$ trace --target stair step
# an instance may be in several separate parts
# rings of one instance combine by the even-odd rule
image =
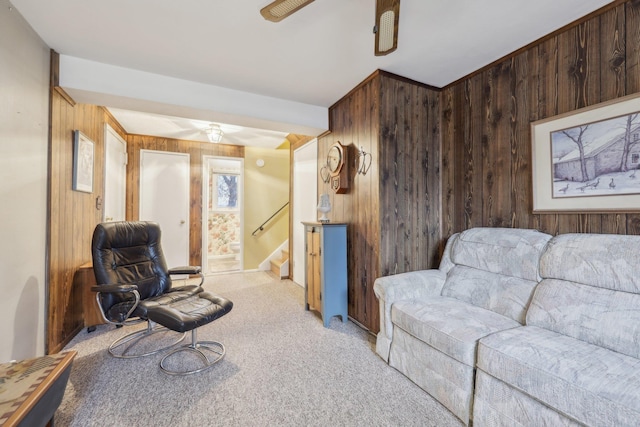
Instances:
[[[278,268],[282,266],[287,260],[288,259],[278,259],[276,260],[270,260],[270,263],[272,267],[274,266]]]
[[[282,279],[282,278],[286,278],[288,275],[288,268],[286,269],[287,271],[283,271],[283,265],[287,263],[288,263],[288,259],[282,259],[278,260],[270,260],[270,270],[277,276]]]

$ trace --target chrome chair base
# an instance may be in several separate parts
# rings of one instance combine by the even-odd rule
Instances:
[[[156,325],[154,322],[148,321],[146,329],[140,330],[124,336],[116,340],[109,346],[108,351],[113,357],[125,359],[130,359],[148,356],[168,350],[183,341],[186,337],[186,333],[178,333],[177,339],[171,341],[171,343],[162,347],[141,353],[129,353],[130,351],[135,350],[135,346],[140,343],[145,339],[161,332],[173,332],[165,327]]]
[[[161,370],[167,374],[172,375],[188,375],[198,373],[209,369],[223,358],[225,354],[225,348],[223,344],[215,341],[197,341],[196,329],[192,329],[192,342],[181,346],[171,351],[163,357],[160,363]],[[203,366],[197,369],[180,371],[172,369],[167,367],[166,364],[168,358],[176,353],[185,352],[195,353],[203,362]]]

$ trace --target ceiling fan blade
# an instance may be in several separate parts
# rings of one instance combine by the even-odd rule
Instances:
[[[400,0],[376,0],[376,19],[375,28],[375,56],[384,56],[396,50],[398,41],[398,34],[399,14]]]
[[[307,5],[313,2],[315,0],[276,0],[261,9],[260,14],[267,20],[274,22],[278,22],[292,14]]]

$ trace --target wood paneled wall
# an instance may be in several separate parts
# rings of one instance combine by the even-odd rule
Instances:
[[[380,263],[380,274],[385,275],[421,269],[432,268],[439,259],[439,247],[441,243],[440,144],[440,91],[381,73],[380,109],[379,168]]]
[[[96,199],[104,197],[104,125],[108,123],[124,137],[124,133],[120,127],[103,108],[91,105],[76,104],[60,89],[52,86],[51,97],[51,137],[49,151],[49,169],[50,173],[49,194],[48,277],[48,300],[46,353],[54,353],[60,351],[83,326],[83,313],[80,295],[77,289],[73,289],[73,276],[79,266],[91,260],[91,239],[95,225],[102,220],[102,211],[96,208]],[[78,129],[94,142],[94,184],[93,193],[72,191],[73,152],[73,132]]]
[[[139,220],[140,181],[140,150],[154,150],[181,153],[186,153],[190,155],[190,216],[189,220],[190,226],[190,265],[201,265],[202,259],[202,243],[203,165],[202,160],[203,156],[212,156],[244,158],[244,147],[221,144],[215,144],[184,140],[162,138],[130,134],[126,136],[128,157],[127,172],[127,187],[126,216],[128,220]]]
[[[330,133],[318,138],[318,171],[326,164],[326,159],[330,146],[338,141],[347,147],[349,158],[348,168],[349,186],[348,192],[344,194],[335,194],[330,185],[319,180],[318,194],[329,193],[332,209],[328,216],[334,222],[347,222],[348,308],[348,315],[371,331],[378,322],[377,302],[373,293],[373,281],[379,274],[380,221],[378,206],[378,137],[379,133],[380,93],[379,81],[375,74],[329,109]],[[369,172],[365,175],[356,175],[355,159],[359,146],[374,157]]]
[[[349,149],[349,191],[345,194],[335,194],[327,184],[319,180],[319,193],[329,193],[332,206],[331,221],[348,223],[348,315],[374,333],[379,330],[378,303],[373,291],[373,282],[378,276],[430,267],[441,243],[439,217],[440,184],[439,173],[440,151],[439,128],[439,94],[436,90],[378,70],[346,96],[330,108],[330,132],[318,139],[319,170],[324,164],[330,146],[338,140]],[[371,167],[366,174],[356,174],[357,155],[360,148],[372,156]]]
[[[447,88],[442,93],[443,145],[443,220],[444,236],[475,226],[535,228],[552,234],[574,232],[640,234],[640,214],[532,214],[531,147],[530,122],[542,119],[640,91],[640,0],[616,3],[602,14],[590,18],[510,57]]]

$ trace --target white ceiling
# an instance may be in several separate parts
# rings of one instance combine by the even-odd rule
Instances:
[[[108,109],[129,134],[152,135],[185,140],[209,142],[205,131],[213,122],[170,116],[113,108]],[[287,133],[269,130],[244,127],[228,124],[219,124],[223,134],[223,139],[220,143],[264,148],[275,148],[279,146],[285,141]]]
[[[60,54],[221,87],[328,108],[375,70],[381,69],[433,86],[442,87],[607,4],[613,0],[401,0],[398,50],[383,58],[373,55],[375,0],[317,0],[278,24],[264,20],[258,11],[270,0],[115,0],[105,1],[75,0],[10,0],[48,45]],[[158,131],[142,126],[143,121],[158,129],[159,116],[145,121],[130,115],[131,121],[116,110],[115,115],[128,132],[155,135]],[[179,124],[171,118],[184,134],[198,130],[187,120]]]

